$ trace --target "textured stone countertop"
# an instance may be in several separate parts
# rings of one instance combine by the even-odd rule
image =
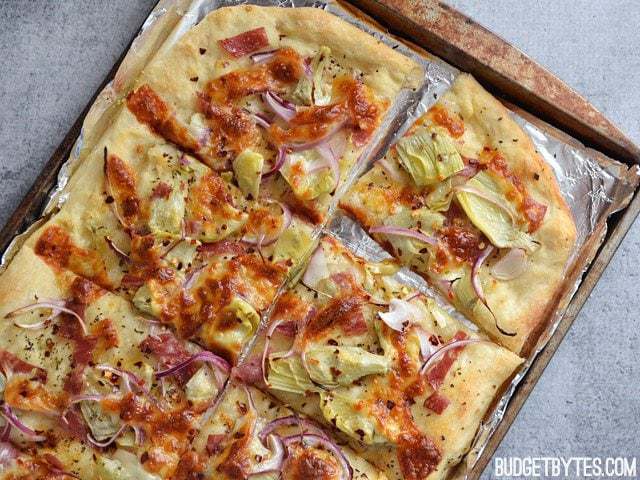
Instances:
[[[4,223],[147,14],[155,0],[67,0],[63,2],[5,0],[0,2],[0,207],[0,223]],[[497,452],[497,456],[640,456],[640,369],[639,354],[640,268],[640,222],[635,223]],[[573,86],[623,129],[635,142],[640,143],[640,34],[640,2],[629,0],[573,0],[567,3],[554,0],[452,0],[448,1],[517,46]],[[486,478],[493,476],[493,465],[485,473]]]

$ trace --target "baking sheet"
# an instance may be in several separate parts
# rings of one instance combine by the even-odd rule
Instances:
[[[424,85],[415,92],[408,92],[393,106],[391,114],[385,121],[374,143],[363,156],[360,166],[343,185],[342,192],[391,144],[448,89],[458,73],[457,69],[388,35],[374,25],[355,16],[339,3],[308,0],[161,0],[147,19],[114,78],[99,95],[84,121],[81,133],[75,144],[68,161],[63,166],[43,212],[44,216],[53,214],[67,199],[65,188],[71,175],[108,126],[113,111],[138,74],[153,57],[168,49],[208,13],[223,6],[250,4],[269,6],[322,8],[357,26],[421,64],[425,70]],[[608,216],[627,205],[640,179],[638,169],[611,160],[574,142],[559,139],[544,128],[514,113],[514,118],[531,137],[537,150],[552,167],[564,196],[574,216],[578,230],[576,246],[567,267],[569,282],[565,287],[563,296],[558,299],[558,308],[540,337],[536,347],[479,430],[461,473],[465,475],[470,471],[492,433],[502,419],[510,398],[534,360],[553,334],[590,261],[603,240]],[[387,253],[354,222],[338,213],[326,228],[326,232],[339,238],[358,255],[374,260],[388,257]],[[437,298],[454,315],[467,324],[471,323],[457,312],[419,276],[406,270],[400,270],[400,279]],[[24,233],[15,237],[3,255],[0,264],[3,269],[26,238],[42,222],[37,222]]]

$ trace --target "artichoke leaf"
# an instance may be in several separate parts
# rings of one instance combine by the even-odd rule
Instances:
[[[80,404],[80,410],[85,421],[89,428],[94,439],[100,442],[104,441],[112,437],[117,433],[121,426],[119,415],[114,413],[103,410],[99,403],[94,401],[82,401]]]
[[[258,198],[260,183],[262,175],[262,171],[264,162],[264,158],[261,154],[248,150],[243,150],[236,158],[233,162],[233,168],[238,185],[240,189],[245,196],[249,195],[254,199]]]
[[[330,168],[318,168],[327,163],[316,149],[310,149],[302,152],[290,153],[280,171],[283,176],[293,191],[296,197],[305,200],[312,200],[317,198],[323,194],[331,193],[335,186],[335,180]]]
[[[465,184],[481,193],[485,198],[467,191],[457,191],[456,196],[459,203],[472,223],[487,236],[493,245],[499,248],[521,248],[529,252],[535,251],[538,245],[530,235],[518,229],[514,222],[516,216],[510,203],[500,192],[496,184],[492,179],[489,173],[482,171],[477,174]]]
[[[387,439],[379,430],[379,422],[368,410],[364,399],[366,392],[364,387],[349,386],[351,387],[343,387],[333,390],[320,392],[320,408],[326,420],[350,437],[369,445],[389,443]]]
[[[277,357],[281,354],[273,354],[269,356],[267,382],[270,388],[296,394],[304,394],[308,392],[315,392],[320,390],[318,386],[313,383],[304,367],[301,359],[298,355],[284,356]]]
[[[464,163],[451,138],[447,135],[437,130],[424,128],[418,128],[414,133],[401,139],[396,146],[396,150],[399,162],[410,175],[417,186],[422,187],[435,184],[448,178],[464,168]]]
[[[295,265],[302,260],[309,251],[314,241],[309,230],[306,226],[293,222],[280,236],[274,245],[273,258],[273,262],[286,261],[292,260]]]
[[[346,386],[363,377],[369,375],[387,373],[390,367],[390,360],[384,356],[374,354],[355,346],[315,346],[306,350],[306,365],[310,378],[317,383],[327,387]]]
[[[214,372],[208,366],[202,366],[189,380],[185,386],[185,391],[187,399],[191,402],[196,403],[201,403],[206,402],[214,398],[218,391],[217,385]]]
[[[112,459],[105,456],[99,456],[96,462],[96,467],[98,478],[105,480],[160,480],[159,476],[150,473],[146,471],[136,456],[132,453],[121,449],[117,449]]]

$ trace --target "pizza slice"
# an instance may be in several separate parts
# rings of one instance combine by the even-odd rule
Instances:
[[[416,88],[422,79],[418,65],[361,30],[318,8],[281,8],[244,5],[217,9],[209,14],[169,49],[157,56],[147,67],[126,99],[126,106],[142,124],[182,150],[196,157],[216,171],[230,172],[241,188],[260,185],[261,194],[284,203],[294,212],[317,226],[325,221],[334,196],[348,177],[367,145],[372,141],[385,115],[403,89]]]
[[[0,316],[4,322],[0,345],[1,415],[4,421],[0,445],[3,468],[9,478],[80,478],[84,479],[131,478],[153,480],[171,477],[190,442],[203,415],[214,403],[231,367],[225,360],[190,343],[179,340],[171,332],[154,322],[140,317],[127,301],[68,271],[52,269],[28,247],[22,247],[0,278]]]
[[[260,198],[247,197],[229,176],[215,172],[150,132],[125,108],[72,177],[66,190],[68,197],[61,210],[31,236],[27,244],[52,267],[69,270],[131,300],[140,311],[174,327],[182,338],[193,339],[233,361],[254,332],[265,308],[270,304],[278,289],[313,245],[313,228],[279,201]]]
[[[354,449],[392,478],[412,480],[444,478],[466,453],[486,412],[503,386],[512,376],[523,360],[451,317],[435,301],[400,283],[393,277],[399,267],[389,262],[370,263],[352,254],[332,237],[325,237],[313,255],[300,283],[280,297],[265,328],[245,363],[235,369],[233,375],[268,391],[297,410],[336,428]]]
[[[506,108],[488,93],[470,75],[460,75],[451,88],[441,98],[373,168],[361,178],[340,203],[341,208],[355,218],[392,254],[422,275],[452,301],[455,306],[492,336],[496,341],[517,353],[524,353],[532,347],[553,309],[562,284],[564,272],[576,238],[575,225],[551,169],[536,152],[531,141],[517,125]]]
[[[244,480],[250,478],[293,480],[307,479],[312,480],[386,480],[386,476],[347,446],[338,443],[332,436],[330,431],[308,418],[293,411],[278,401],[253,387],[235,381],[225,392],[215,412],[201,429],[191,451],[184,455],[178,470],[177,478],[194,478],[187,475],[199,474],[203,478],[213,478],[223,480]],[[183,471],[185,476],[178,476]]]

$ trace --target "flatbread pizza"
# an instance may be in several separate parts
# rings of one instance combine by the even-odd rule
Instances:
[[[397,258],[424,276],[463,312],[499,342],[518,354],[530,347],[543,327],[562,284],[563,276],[576,236],[575,225],[552,171],[536,152],[530,140],[511,117],[509,112],[469,75],[460,75],[451,88],[366,175],[360,178],[340,203],[341,207],[357,220]]]

